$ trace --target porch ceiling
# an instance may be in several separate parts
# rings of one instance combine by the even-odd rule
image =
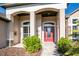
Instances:
[[[17,16],[26,16],[31,14],[28,13],[19,13],[21,14],[17,14]]]
[[[57,14],[57,12],[53,11],[43,11],[39,13],[35,13],[37,14],[35,15],[40,14],[44,17],[51,16],[56,16]],[[17,14],[17,16],[26,16],[31,14],[29,13],[21,13]]]
[[[57,12],[53,11],[44,11],[37,14],[42,14],[43,17],[48,16],[56,16],[57,14]]]

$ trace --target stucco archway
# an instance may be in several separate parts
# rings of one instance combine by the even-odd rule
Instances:
[[[36,15],[38,15],[39,16],[39,20],[37,19],[36,20],[38,20],[37,22],[38,22],[39,26],[37,26],[38,27],[38,35],[40,35],[41,38],[43,43],[44,42],[44,26],[43,26],[44,24],[43,23],[45,23],[45,22],[54,22],[55,23],[55,27],[54,28],[55,28],[55,34],[54,34],[55,37],[54,39],[56,40],[54,42],[57,42],[57,39],[58,39],[58,35],[57,35],[57,32],[58,30],[57,30],[57,21],[58,21],[58,18],[57,17],[58,17],[59,9],[54,9],[54,8],[43,8],[36,11],[35,11]],[[39,20],[41,20],[39,21]],[[41,34],[41,35],[40,35]]]
[[[11,27],[12,37],[11,35],[12,39],[12,44],[11,42],[12,45],[16,44],[21,43],[21,30],[22,24],[21,26],[22,21],[23,21],[27,20],[25,21],[30,20],[30,13],[26,11],[16,11],[18,12],[13,12],[15,13],[11,14]]]
[[[41,8],[37,10],[34,12],[39,13],[45,11],[51,11],[58,12],[59,10],[60,9],[50,8]]]

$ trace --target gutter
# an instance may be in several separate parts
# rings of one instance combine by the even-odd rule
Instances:
[[[7,22],[8,22],[12,21],[10,20],[7,18],[6,19],[6,15],[1,13],[0,14],[0,20]]]

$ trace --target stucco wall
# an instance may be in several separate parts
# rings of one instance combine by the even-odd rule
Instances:
[[[37,14],[39,15],[36,15],[36,33],[39,37],[41,40],[42,42],[42,18],[41,14]]]
[[[15,16],[14,18],[13,29],[13,39],[15,44],[19,42],[19,17]]]
[[[65,34],[67,38],[68,36],[68,32],[70,28],[68,30],[68,21],[69,20],[65,19]]]
[[[0,20],[0,48],[8,46],[7,45],[7,23],[4,21]]]
[[[48,17],[43,17],[42,20],[43,18],[42,22],[51,21],[56,22],[56,17],[54,16],[50,16]]]
[[[13,20],[14,20],[13,23],[13,38],[14,42],[12,43],[16,44],[21,42],[21,35],[22,33],[21,32],[22,22],[25,21],[29,20],[29,16],[15,16]]]

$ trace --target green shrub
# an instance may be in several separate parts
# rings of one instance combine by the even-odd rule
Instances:
[[[26,50],[30,53],[36,52],[42,48],[40,41],[41,40],[37,37],[39,36],[26,36],[28,37],[24,37],[23,41],[23,45]]]
[[[79,56],[79,41],[74,41],[72,45],[72,48],[65,53],[65,55],[72,56]]]
[[[58,51],[62,52],[60,53],[65,53],[67,51],[71,48],[72,41],[67,38],[63,38],[63,37],[59,39],[58,44]]]
[[[64,53],[64,55],[69,56],[73,54],[72,50],[73,52],[73,48],[70,49]]]
[[[72,56],[79,56],[79,47],[75,47],[73,48],[72,48],[63,55]]]

